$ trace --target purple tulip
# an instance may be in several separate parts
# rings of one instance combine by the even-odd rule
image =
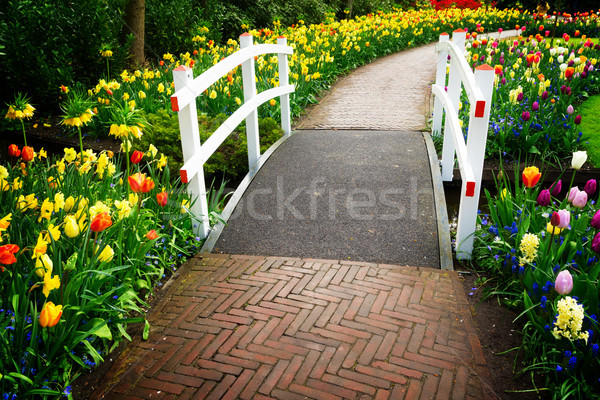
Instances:
[[[600,251],[600,232],[593,237],[592,244],[591,246],[593,251],[597,253],[599,253]]]
[[[548,189],[543,189],[540,193],[537,198],[537,204],[540,206],[544,207],[549,205],[551,201],[551,197],[550,192]]]
[[[573,287],[573,279],[571,275],[568,270],[562,270],[557,276],[555,282],[555,288],[556,292],[562,295],[568,294],[572,291]]]
[[[548,98],[549,94],[547,91],[544,91],[541,96],[542,101],[543,100],[546,100]]]
[[[517,96],[517,101],[520,101],[518,102],[522,101],[524,96],[523,93],[519,93]]]
[[[581,115],[577,115],[574,120],[574,123],[578,125],[579,124],[581,123],[581,119],[582,119]]]
[[[536,101],[534,101],[532,105],[532,110],[534,111],[538,111],[539,107],[539,103]]]
[[[596,211],[590,222],[590,224],[593,228],[598,229],[600,229],[600,209]]]
[[[566,87],[565,95],[566,94],[568,96],[572,95],[571,94],[571,89],[570,87]]]
[[[551,187],[551,195],[555,197],[557,197],[560,193],[562,189],[562,181],[559,179],[558,181],[554,183]]]
[[[573,206],[577,207],[578,208],[584,208],[587,203],[588,198],[588,194],[584,191],[578,191],[574,198],[572,202]]]
[[[569,105],[566,110],[569,115],[572,115],[574,113],[574,109],[572,105]]]
[[[525,122],[529,121],[530,117],[530,113],[528,111],[524,111],[522,114],[522,118],[524,122]]]
[[[560,88],[561,93],[564,94],[565,94],[567,86],[566,88],[566,85],[562,85]]]
[[[501,80],[501,84],[504,85],[506,84],[506,78],[503,77]]]
[[[575,197],[579,191],[578,187],[572,187],[569,192],[567,198],[568,198],[568,202],[572,203]]]
[[[597,186],[597,182],[595,179],[591,179],[587,181],[584,187],[584,191],[589,195],[587,196],[591,196],[596,192]]]

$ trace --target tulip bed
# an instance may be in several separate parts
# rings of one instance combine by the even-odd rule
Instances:
[[[64,156],[50,160],[44,150],[10,145],[8,160],[0,165],[0,373],[0,391],[6,399],[70,397],[70,383],[81,371],[102,362],[105,356],[125,338],[129,339],[126,329],[128,324],[145,321],[145,297],[152,287],[187,257],[193,254],[200,243],[192,234],[194,221],[189,213],[190,199],[172,180],[168,170],[154,148],[133,151],[128,168],[120,155],[104,152],[97,154],[90,150],[80,152],[66,147]]]
[[[486,63],[495,68],[494,96],[492,103],[486,154],[488,158],[517,160],[524,157],[535,157],[560,162],[582,146],[580,125],[582,118],[576,111],[581,102],[589,95],[600,92],[600,72],[596,66],[600,55],[600,45],[581,35],[573,25],[571,32],[576,32],[580,40],[572,41],[567,33],[553,42],[546,36],[549,31],[502,41],[481,39],[472,36],[467,45],[467,57],[473,67]],[[468,124],[468,107],[461,106],[460,116],[465,129]],[[595,16],[586,18],[589,27],[594,26],[600,29],[600,19]],[[519,27],[519,33],[532,28]],[[462,101],[468,103],[467,97],[463,95]]]

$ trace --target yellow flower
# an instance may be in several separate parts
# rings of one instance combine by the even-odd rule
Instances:
[[[121,219],[126,218],[130,215],[131,210],[131,206],[129,201],[128,200],[118,201],[119,200],[115,201],[115,207],[117,208],[118,212],[118,216],[119,220],[123,220]]]
[[[546,229],[548,233],[556,235],[559,235],[562,229],[558,227],[553,226],[550,221],[549,223],[548,221]]]
[[[43,255],[37,258],[35,264],[35,272],[38,277],[43,278],[45,278],[44,277],[46,273],[51,274],[53,271],[53,263],[49,256],[47,254],[43,254]]]
[[[530,263],[534,261],[537,254],[537,250],[539,246],[539,238],[536,234],[526,233],[523,237],[520,244],[520,249],[524,256],[520,258],[521,263],[529,262]]]
[[[160,158],[157,162],[157,168],[161,171],[163,170],[163,166],[164,168],[167,164],[168,157],[161,153],[161,157]]]
[[[128,200],[130,204],[135,205],[137,204],[139,199],[138,200],[138,195],[135,193],[130,193],[128,197]]]
[[[183,199],[185,200],[182,200],[181,208],[181,212],[182,214],[187,213],[187,212],[189,209],[189,201],[187,199]]]
[[[150,144],[147,153],[148,156],[153,158],[156,157],[157,153],[158,153],[158,149],[152,144]]]
[[[97,200],[96,204],[89,209],[90,219],[92,219],[98,214],[100,214],[106,212],[110,213],[110,208],[102,202]]]
[[[160,82],[157,88],[157,90],[159,93],[163,93],[165,89],[164,85],[161,81],[161,84]]]
[[[212,90],[209,95],[209,96],[211,99],[215,99],[217,96],[217,92],[214,90]]]
[[[235,97],[235,101],[238,106],[241,105],[241,99],[239,97]]]
[[[129,100],[130,97],[128,93],[126,91],[124,94],[123,92],[122,99],[126,101]]]
[[[60,287],[60,279],[58,275],[55,275],[52,277],[50,272],[46,272],[44,276],[43,288],[42,291],[46,298],[49,296],[49,292],[52,290],[57,289]]]
[[[46,235],[44,236],[44,240],[50,244],[53,239],[56,243],[60,238],[61,234],[59,227],[52,224],[49,224]]]
[[[59,192],[55,194],[54,199],[54,212],[58,213],[60,210],[64,208],[65,202],[64,194],[60,192]]]
[[[21,179],[17,177],[17,178],[14,179],[12,187],[13,191],[19,190],[22,189],[23,183]]]
[[[101,262],[109,262],[113,259],[114,253],[113,249],[108,245],[106,245],[102,251],[98,256],[98,260]]]
[[[12,212],[1,219],[0,220],[0,232],[4,231],[10,226],[10,222],[12,219]]]
[[[70,196],[64,201],[63,208],[66,212],[67,212],[71,211],[74,206],[75,202],[75,199],[72,197],[74,196]]]
[[[33,209],[37,207],[38,203],[38,201],[35,197],[35,193],[33,193],[26,196],[21,195],[18,197],[17,204],[17,209],[22,212],[23,212],[29,209]]]
[[[100,50],[100,54],[102,57],[109,58],[113,56],[113,52],[110,50]]]
[[[583,339],[587,343],[589,336],[589,332],[581,332],[584,315],[584,310],[583,305],[578,304],[576,300],[569,296],[559,300],[557,304],[558,314],[554,323],[554,328],[552,332],[553,336],[558,340],[562,336],[572,341],[574,340]]]
[[[140,90],[138,93],[138,97],[141,99],[145,99],[146,97],[146,95],[144,91]]]
[[[40,160],[43,158],[47,158],[47,152],[42,148],[41,148],[37,155]]]
[[[0,166],[0,179],[5,179],[9,176],[7,168],[1,165]]]
[[[41,255],[46,254],[47,248],[47,244],[48,244],[44,239],[41,233],[40,233],[38,237],[36,245],[34,248],[32,258],[33,259],[37,258],[35,257],[40,257]]]
[[[74,148],[66,148],[64,149],[65,155],[64,157],[65,161],[66,161],[70,163],[74,161],[76,159],[77,153]]]
[[[65,217],[64,222],[64,229],[65,233],[69,238],[73,238],[79,235],[80,231],[78,226],[77,221],[73,215],[69,215]]]
[[[48,199],[50,198],[46,198],[43,202],[40,211],[40,215],[38,219],[38,223],[39,222],[43,219],[50,220],[51,217],[54,210],[54,204]]]

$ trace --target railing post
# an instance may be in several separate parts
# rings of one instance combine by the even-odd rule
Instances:
[[[445,51],[439,51],[437,61],[436,80],[435,84],[443,88],[446,86],[446,74],[448,53]],[[443,116],[443,106],[441,100],[436,96],[434,96],[434,105],[432,129],[432,134],[440,134]],[[439,42],[449,42],[449,36],[446,32],[439,35]]]
[[[178,111],[178,116],[180,128],[182,149],[185,163],[195,155],[200,153],[201,149],[196,103],[197,102],[193,101]],[[188,182],[188,192],[195,201],[191,207],[193,215],[201,218],[201,224],[194,230],[198,235],[203,238],[207,237],[210,229],[208,208],[206,194],[206,188],[204,178],[203,168],[199,168],[198,173]],[[193,80],[193,70],[185,66],[179,66],[173,71],[174,85],[175,92],[191,84]]]
[[[442,181],[451,181],[453,174],[455,150],[455,145],[450,135],[444,134],[442,154]],[[456,61],[451,59],[450,62],[450,68],[448,80],[447,91],[450,99],[455,109],[458,110],[461,90],[461,79],[460,77],[459,66]],[[465,41],[466,37],[466,32],[461,29],[453,31],[452,38],[452,42],[460,49],[464,52]],[[450,131],[448,118],[446,120],[444,132],[448,132]]]
[[[280,98],[281,127],[284,133],[284,136],[289,136],[291,133],[290,104],[290,94],[286,94],[279,97]],[[286,54],[279,53],[278,56],[279,80],[279,86],[289,85],[288,59]],[[277,44],[285,46],[287,45],[287,39],[282,36],[277,39]]]
[[[256,164],[260,156],[260,144],[259,137],[258,116],[257,111],[255,108],[246,118],[246,134],[247,138],[249,170],[252,170]],[[242,71],[244,98],[246,103],[256,95],[255,66],[254,59],[250,57],[250,59],[242,63]],[[240,47],[245,48],[253,45],[253,37],[249,33],[245,33],[240,36]]]
[[[476,183],[474,197],[465,197],[466,183],[463,179],[457,226],[456,243],[457,259],[470,258],[473,247],[474,233],[476,229],[477,211],[478,210],[481,187],[482,171],[484,162],[491,104],[493,92],[494,75],[494,69],[488,65],[484,64],[476,68],[474,73],[476,85],[481,91],[485,101],[485,107],[480,104],[470,104],[470,112],[469,127],[466,146],[467,146],[468,163],[471,165]],[[481,110],[484,114],[477,118],[477,114],[481,115]]]

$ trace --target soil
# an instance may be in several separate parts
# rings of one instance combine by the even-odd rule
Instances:
[[[485,277],[485,274],[462,268],[455,259],[455,269],[459,271],[461,281],[470,305],[472,317],[482,346],[494,387],[501,400],[523,400],[546,399],[547,397],[533,391],[534,386],[529,375],[525,375],[517,377],[513,374],[514,365],[519,369],[521,359],[517,357],[517,350],[509,351],[521,346],[522,335],[520,333],[525,320],[513,321],[519,316],[517,312],[500,305],[495,297],[486,298],[483,287],[479,286]]]

